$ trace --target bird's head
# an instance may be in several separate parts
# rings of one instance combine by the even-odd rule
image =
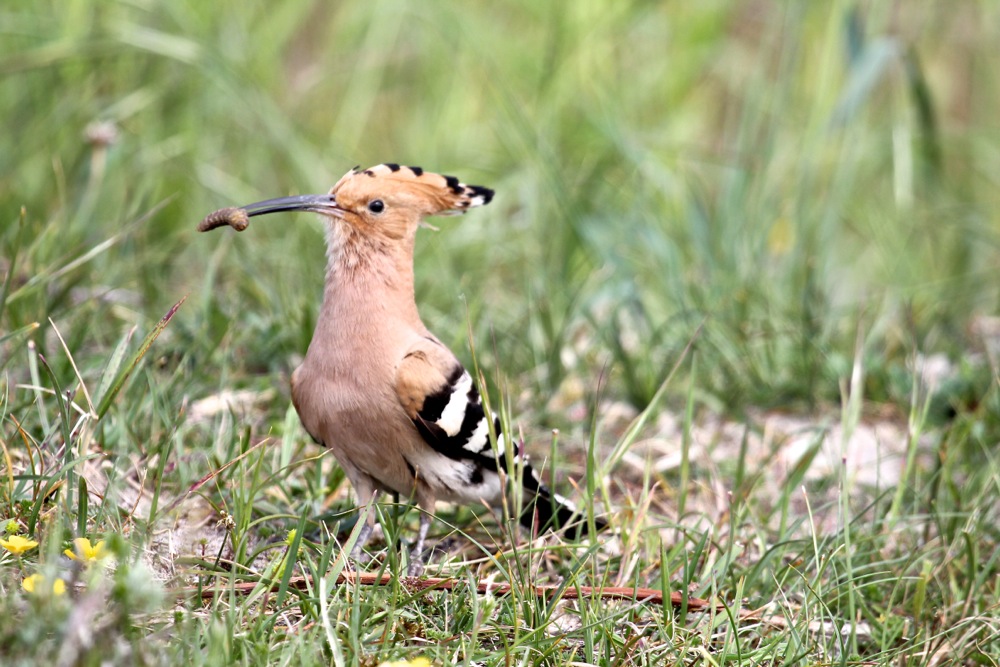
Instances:
[[[327,194],[286,197],[263,201],[238,208],[222,209],[206,217],[198,227],[200,232],[228,225],[240,232],[247,227],[250,217],[285,211],[313,211],[330,218],[332,222],[362,236],[396,240],[412,235],[425,216],[462,214],[471,208],[488,204],[494,192],[486,187],[462,184],[456,177],[427,172],[418,167],[410,167],[393,164],[382,164],[365,170],[353,169],[342,177]]]

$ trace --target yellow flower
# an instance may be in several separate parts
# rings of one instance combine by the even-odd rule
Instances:
[[[16,556],[19,556],[37,547],[39,542],[17,535],[12,535],[6,540],[0,539],[0,546]]]
[[[25,578],[22,582],[22,588],[29,593],[50,594],[57,596],[65,594],[66,590],[65,582],[61,578],[57,578],[50,584],[42,574],[37,573]]]
[[[93,546],[88,538],[76,538],[74,541],[75,547],[75,551],[68,549],[64,550],[64,554],[72,559],[84,562],[89,564],[97,562],[105,558],[109,555],[105,547],[105,543],[103,540],[99,541]]]
[[[386,662],[381,663],[378,667],[431,667],[432,664],[429,659],[423,657],[412,660],[405,660]]]

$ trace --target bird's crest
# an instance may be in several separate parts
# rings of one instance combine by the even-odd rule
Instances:
[[[382,196],[401,199],[426,215],[456,215],[465,213],[469,209],[488,204],[492,199],[494,191],[486,187],[461,183],[457,177],[428,172],[419,167],[405,166],[393,163],[386,163],[362,170],[356,167],[343,176],[329,191],[344,205],[354,202],[368,201],[371,197]]]

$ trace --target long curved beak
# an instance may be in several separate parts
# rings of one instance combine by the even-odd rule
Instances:
[[[314,195],[304,195],[275,198],[254,203],[241,207],[249,217],[287,211],[310,211],[339,217],[344,211],[336,205],[335,195],[331,194],[316,194]]]
[[[315,195],[304,195],[276,198],[253,203],[239,208],[231,207],[218,210],[205,217],[198,227],[199,231],[204,232],[223,226],[231,226],[237,231],[242,231],[246,229],[249,223],[249,217],[288,211],[311,211],[339,218],[343,216],[344,210],[337,206],[334,194],[317,194]]]

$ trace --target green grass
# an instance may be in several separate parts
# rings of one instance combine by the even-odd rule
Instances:
[[[862,3],[536,3],[158,3],[64,1],[7,4],[0,14],[0,345],[0,521],[40,545],[19,557],[0,550],[0,654],[5,664],[364,664],[424,656],[441,665],[875,664],[880,665],[997,664],[1000,400],[997,393],[1000,239],[999,10],[992,2]],[[194,232],[207,211],[273,196],[326,190],[347,168],[387,161],[419,165],[498,190],[491,206],[419,236],[417,295],[425,322],[469,365],[477,364],[494,408],[526,435],[529,450],[560,490],[610,520],[615,532],[578,544],[529,537],[480,509],[441,507],[432,574],[513,584],[510,596],[335,584],[357,515],[336,462],[308,442],[288,401],[288,379],[313,334],[325,264],[321,227],[310,215],[275,219],[244,234]],[[531,594],[532,584],[653,586],[726,602],[731,613]],[[377,508],[386,539],[368,570],[404,573],[417,509],[386,504]],[[893,450],[892,475],[857,478],[850,437],[874,425],[878,446]],[[83,568],[61,554],[78,537],[105,538],[115,566]],[[28,595],[19,582],[33,572],[68,581],[68,596]],[[948,359],[944,380],[930,388],[917,369],[929,359]],[[237,389],[256,400],[214,410],[204,399]],[[811,425],[792,434],[772,430],[776,413]],[[764,609],[765,624],[737,619],[739,606]]]

